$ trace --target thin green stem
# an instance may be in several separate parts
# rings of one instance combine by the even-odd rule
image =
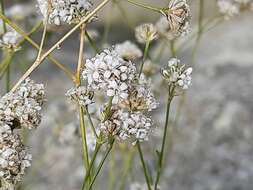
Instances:
[[[155,184],[155,190],[157,190],[160,178],[162,172],[163,160],[165,147],[167,134],[169,119],[170,107],[173,96],[173,90],[172,93],[169,93],[167,103],[166,118],[164,130],[162,144],[161,151],[159,153],[158,166],[156,179]]]
[[[82,190],[86,189],[85,188],[85,186],[87,182],[88,178],[90,178],[90,174],[93,167],[96,159],[97,157],[97,155],[101,147],[101,144],[97,143],[96,144],[95,151],[94,151],[89,167],[87,171],[86,170],[86,174],[83,181]]]
[[[113,140],[105,154],[98,167],[97,172],[96,170],[95,175],[92,180],[89,186],[88,190],[92,190],[91,189],[93,185],[96,180],[96,179],[102,168],[107,158],[113,147],[114,141],[115,140]]]
[[[170,43],[170,48],[172,57],[175,57],[176,55],[175,41],[176,40],[172,40]]]
[[[142,73],[145,62],[147,58],[150,45],[150,41],[148,41],[150,40],[146,41],[144,52],[144,56],[143,57],[142,62],[139,73],[139,79]]]
[[[98,136],[94,125],[90,114],[89,111],[88,107],[86,105],[86,111],[85,109],[87,117],[89,122],[94,135],[95,135],[97,140],[99,137]]]
[[[2,78],[6,72],[8,68],[11,63],[12,57],[13,57],[13,53],[11,52],[7,52],[5,57],[1,63],[0,80]]]
[[[88,32],[87,33],[87,29],[85,32],[85,36],[86,36],[91,46],[97,54],[98,53],[100,52],[100,51],[95,42],[90,36]]]
[[[39,61],[42,53],[44,44],[45,42],[47,30],[47,23],[48,17],[47,15],[46,22],[44,24],[43,32],[40,45],[36,61]]]
[[[86,129],[84,119],[84,111],[82,107],[80,105],[79,109],[80,125],[81,136],[82,140],[83,156],[84,161],[86,169],[86,171],[89,167],[89,158],[88,149],[86,135]]]
[[[198,28],[196,40],[192,53],[191,64],[192,65],[194,64],[197,51],[199,46],[203,31],[203,27],[204,11],[204,0],[199,0],[199,9],[198,24]]]
[[[147,169],[147,167],[145,163],[142,151],[141,146],[139,142],[139,141],[135,144],[137,144],[138,151],[140,159],[142,164],[143,170],[145,177],[146,182],[148,189],[149,190],[151,190],[151,184]]]
[[[116,164],[115,153],[115,149],[114,147],[111,151],[111,156],[109,160],[109,173],[108,188],[109,190],[114,189],[115,189],[115,185],[117,173],[116,171],[117,171],[115,166]]]
[[[159,8],[147,5],[139,2],[135,2],[134,0],[125,0],[128,2],[132,4],[143,8],[157,12],[161,14],[164,14],[162,10],[162,8]]]
[[[132,167],[131,168],[132,164],[134,158],[135,152],[134,150],[130,150],[132,151],[129,153],[127,158],[125,162],[126,162],[123,170],[121,179],[122,179],[120,186],[121,187],[118,189],[123,190],[125,189],[125,185],[126,183],[127,177]]]

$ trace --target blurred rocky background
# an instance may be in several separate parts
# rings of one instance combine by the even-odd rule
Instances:
[[[202,39],[195,59],[193,85],[183,98],[179,97],[173,103],[173,113],[171,119],[171,148],[167,153],[167,167],[165,168],[163,182],[160,190],[253,190],[253,184],[253,74],[253,21],[253,13],[248,13],[221,23],[204,35]],[[33,74],[33,78],[46,84],[47,94],[47,105],[44,111],[43,125],[32,135],[29,141],[33,154],[33,166],[20,189],[28,190],[32,189],[41,190],[53,189],[58,190],[79,190],[83,179],[83,172],[79,141],[72,142],[71,135],[68,136],[71,143],[63,144],[58,140],[63,127],[69,129],[67,133],[72,134],[71,128],[79,128],[76,124],[78,119],[72,108],[66,102],[65,93],[73,84],[50,63],[45,63]],[[90,28],[95,29],[100,33],[99,42],[103,39],[105,22],[111,22],[111,28],[107,34],[110,45],[129,39],[134,39],[133,28],[139,23],[156,21],[159,15],[126,4],[121,2],[119,6],[108,5],[106,10],[99,14],[99,19]],[[64,64],[74,68],[77,60],[78,44],[76,40],[77,33],[65,42],[61,48],[55,52],[55,56]],[[165,113],[165,104],[161,103],[161,107],[156,113],[158,130],[157,134],[147,145],[143,145],[147,155],[146,159],[151,169],[155,167],[153,163],[155,159],[154,154],[148,146],[159,146],[159,132],[163,127],[163,120]],[[35,50],[31,49],[19,55],[24,59],[17,58],[14,64],[15,71],[14,82],[32,62],[26,60],[32,60],[36,54]],[[130,184],[137,181],[144,183],[144,178],[140,172],[141,167],[137,156],[132,162],[133,170],[141,175],[128,176],[126,190]],[[110,164],[110,160],[106,165],[107,170],[98,179],[100,185],[93,188],[97,190],[111,189],[107,186]],[[186,44],[187,47],[177,55],[186,64],[191,62],[192,44]],[[214,1],[206,1],[205,16],[210,18],[218,13]],[[196,24],[198,0],[190,1],[193,12],[193,24]],[[121,152],[115,152],[116,168],[123,168],[122,160],[127,155],[117,155]],[[166,49],[158,66],[165,65],[171,53]],[[167,1],[159,1],[145,0],[156,6],[165,6]],[[48,46],[59,38],[65,32],[59,32],[51,38]],[[21,1],[5,1],[10,5],[17,3],[31,3],[31,9],[35,2]],[[120,173],[114,173],[115,179],[118,183],[121,179]],[[179,109],[181,113],[175,126],[175,116]],[[87,57],[94,54],[89,47]],[[161,102],[166,101],[166,97],[160,95]],[[39,41],[39,33],[33,37]],[[154,76],[154,81],[161,76]],[[1,94],[4,85],[1,83]],[[115,187],[120,186],[117,182]]]

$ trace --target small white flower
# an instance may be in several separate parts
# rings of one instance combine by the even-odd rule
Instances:
[[[59,24],[66,23],[70,24],[74,22],[75,22],[76,19],[79,19],[91,8],[92,4],[89,0],[37,0],[40,9],[44,18],[48,18],[48,22],[57,25],[61,25]]]
[[[78,87],[72,88],[67,91],[66,95],[70,100],[74,101],[80,105],[82,106],[86,106],[92,104],[93,102],[93,92],[92,92],[84,86],[80,86]]]
[[[150,81],[148,81],[144,75],[145,74],[142,74],[137,82],[132,85],[129,91],[130,91],[129,97],[121,102],[120,103],[120,107],[125,108],[126,108],[130,111],[151,111],[157,108],[159,104],[156,99],[151,89],[151,86]]]
[[[123,141],[129,141],[133,143],[133,144],[137,141],[147,141],[149,136],[152,129],[152,121],[151,119],[140,112],[136,112],[132,113],[115,107],[112,110],[112,114],[110,118],[103,122],[99,125],[100,128],[105,134],[115,136],[118,140]]]
[[[28,78],[24,81],[14,93],[10,92],[4,95],[0,100],[0,121],[1,121],[13,127],[14,128],[18,128],[22,127],[30,129],[35,128],[40,124],[41,120],[41,107],[45,101],[44,96],[45,96],[44,87],[42,84],[36,84]]]
[[[149,41],[149,42],[154,40],[157,39],[157,30],[155,26],[153,24],[149,23],[146,23],[136,27],[135,30],[135,36],[138,42],[141,43],[145,43]]]
[[[9,49],[11,48],[15,50],[16,50],[16,46],[17,46],[19,41],[21,37],[16,31],[10,31],[5,33],[4,33],[2,37],[2,39],[0,39],[0,47],[5,48],[9,48]]]
[[[141,50],[137,47],[137,45],[129,41],[126,41],[120,44],[116,44],[115,46],[115,49],[120,56],[124,59],[126,60],[130,60],[132,61],[142,57],[142,55],[143,55]]]
[[[218,0],[217,4],[219,8],[220,13],[224,15],[226,20],[227,19],[228,19],[237,15],[240,13],[240,9],[239,5],[234,2],[235,1],[227,0]]]
[[[88,86],[90,88],[93,90],[103,90],[109,97],[113,97],[113,104],[117,104],[120,99],[124,99],[128,97],[129,86],[134,79],[136,73],[136,69],[132,62],[123,60],[114,49],[106,49],[101,53],[96,55],[94,58],[86,60],[86,68],[83,70],[82,75],[84,80],[87,80]]]
[[[189,29],[189,24],[191,16],[190,15],[190,9],[188,3],[187,5],[187,0],[171,0],[169,3],[168,8],[167,8],[163,11],[167,18],[167,23],[164,18],[160,18],[156,25],[160,34],[162,34],[170,39],[173,39],[182,35],[184,35],[188,33]]]
[[[191,84],[192,77],[191,76],[193,70],[191,67],[186,69],[185,66],[186,65],[180,65],[180,60],[176,59],[177,58],[173,58],[168,61],[168,66],[164,69],[162,69],[162,74],[164,78],[165,78],[169,85],[173,85],[178,88],[184,90],[188,89]]]
[[[23,144],[22,144],[19,136],[15,134],[13,134],[11,129],[8,125],[1,123],[0,124],[0,177],[3,181],[14,185],[21,181],[24,175],[27,168],[31,166],[31,162],[32,158],[31,154],[27,153],[27,151]]]

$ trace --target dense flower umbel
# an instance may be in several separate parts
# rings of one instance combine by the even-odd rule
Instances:
[[[6,48],[10,49],[17,50],[17,45],[19,41],[21,36],[15,31],[11,31],[7,32],[2,35],[2,39],[0,39],[0,47],[2,48]]]
[[[181,36],[184,36],[188,34],[190,30],[190,26],[189,22],[187,22],[179,29],[181,30],[172,30],[170,25],[169,22],[166,17],[162,16],[164,17],[160,17],[160,18],[156,23],[156,27],[159,35],[166,38],[170,40],[175,40],[173,39],[177,38]]]
[[[48,22],[52,24],[61,25],[59,24],[66,23],[70,24],[72,23],[79,19],[91,8],[92,4],[89,0],[37,0],[39,5],[39,7],[44,17],[44,18],[48,18]]]
[[[251,0],[217,0],[217,4],[220,12],[223,16],[224,14],[225,19],[230,19],[232,17],[239,15],[240,12],[247,10],[252,10],[253,5],[253,1]]]
[[[187,0],[171,0],[167,9],[164,10],[164,12],[167,17],[168,22],[170,30],[173,31],[171,32],[178,35],[184,33],[185,33],[189,25],[190,17],[191,19],[190,13],[190,9],[188,3],[187,5]]]
[[[85,80],[87,80],[88,86],[90,88],[93,90],[101,90],[106,91],[107,96],[113,97],[113,104],[117,104],[119,100],[123,99],[127,99],[129,94],[129,87],[132,81],[134,80],[136,72],[136,68],[132,62],[123,60],[114,49],[106,49],[101,53],[96,55],[94,58],[86,60],[86,67],[83,71],[82,75]]]
[[[184,90],[188,89],[191,84],[191,79],[192,69],[191,67],[187,68],[185,68],[185,65],[180,65],[180,60],[176,59],[177,58],[173,58],[168,61],[168,66],[164,69],[162,69],[162,74],[164,78],[165,78],[169,85],[172,85],[178,89],[180,89]]]
[[[1,125],[0,123],[0,178],[6,182],[11,184],[15,184],[20,181],[21,181],[23,176],[25,173],[25,169],[31,166],[31,161],[32,157],[31,154],[27,153],[27,151],[23,144],[21,142],[20,138],[17,134],[13,134],[12,130],[10,129],[12,128],[7,125],[2,123]]]
[[[220,13],[224,15],[226,20],[227,19],[228,19],[239,14],[240,10],[239,6],[234,1],[228,0],[218,0],[217,4],[219,8]]]
[[[150,133],[152,124],[152,120],[144,115],[140,112],[134,112],[134,113],[122,110],[122,109],[115,107],[112,110],[112,114],[110,118],[100,124],[100,128],[102,132],[108,136],[115,136],[118,140],[123,141],[130,141],[134,143],[137,141],[141,141],[148,140],[148,137]]]
[[[89,91],[85,86],[78,86],[80,87],[75,87],[70,89],[70,90],[67,91],[66,95],[70,100],[74,101],[80,105],[82,106],[86,106],[92,104],[93,102],[92,100],[93,96],[93,92]]]
[[[142,55],[143,55],[141,50],[139,49],[137,45],[136,45],[130,41],[126,41],[120,44],[117,44],[115,45],[115,49],[120,56],[124,59],[126,60],[130,60],[132,61],[142,57]]]
[[[157,108],[158,107],[158,103],[156,99],[155,98],[150,86],[150,81],[147,81],[147,80],[143,74],[142,74],[140,78],[137,83],[132,85],[129,91],[130,91],[130,93],[128,99],[124,100],[120,103],[120,105],[122,108],[126,108],[130,111],[152,111],[152,110]]]
[[[146,42],[155,40],[157,37],[157,30],[155,26],[153,24],[149,23],[146,23],[136,27],[135,30],[135,36],[138,42],[141,43],[146,43]]]
[[[13,128],[18,128],[22,127],[30,129],[35,128],[40,124],[41,120],[41,107],[44,101],[44,86],[41,84],[35,84],[31,79],[26,79],[14,93],[10,92],[3,96],[0,100],[0,121],[5,123],[9,125]]]

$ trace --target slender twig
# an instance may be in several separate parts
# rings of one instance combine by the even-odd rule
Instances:
[[[86,109],[85,109],[87,117],[89,122],[94,135],[95,135],[96,139],[98,139],[99,138],[94,125],[90,114],[89,111],[88,107],[86,105]]]
[[[40,60],[35,62],[34,63],[25,73],[18,81],[12,89],[13,92],[29,75],[45,60],[47,56],[48,56],[56,49],[67,39],[82,25],[88,21],[101,9],[111,0],[105,0],[100,4],[91,12],[85,17],[76,25],[68,32],[57,42],[45,53],[42,55]]]
[[[29,37],[30,35],[31,34],[26,34],[26,32],[25,32],[19,27],[12,22],[6,17],[2,14],[0,12],[0,18],[6,23],[10,26],[17,32],[21,35],[22,35],[24,39],[28,41],[31,45],[37,49],[39,49],[39,45],[35,42]],[[48,56],[48,59],[59,68],[64,71],[69,78],[74,81],[75,81],[75,77],[72,73],[72,72],[68,70],[65,66],[61,64],[55,59],[51,56]]]
[[[118,175],[115,165],[116,161],[115,156],[115,146],[111,151],[111,155],[109,159],[109,173],[108,188],[106,188],[110,190],[115,189],[116,176]]]
[[[127,177],[132,167],[131,168],[132,164],[134,158],[135,152],[134,150],[130,150],[132,151],[129,153],[127,158],[125,162],[126,162],[126,163],[122,172],[122,176],[121,178],[122,180],[120,185],[119,190],[123,190],[125,189],[125,185],[126,183]]]
[[[7,52],[5,57],[1,63],[2,67],[1,66],[0,76],[0,80],[4,75],[11,62],[13,56],[13,52]]]
[[[44,27],[42,36],[40,45],[36,61],[39,61],[43,50],[43,48],[45,41],[46,37],[47,29],[48,16],[47,15],[45,22],[44,23]]]
[[[86,129],[84,119],[84,111],[82,107],[80,105],[79,109],[80,125],[81,136],[82,140],[83,156],[84,161],[86,169],[87,170],[89,166],[89,160],[88,149],[86,135]]]
[[[158,185],[159,183],[161,172],[162,172],[163,160],[165,147],[167,134],[169,119],[170,107],[173,96],[173,90],[172,93],[169,93],[167,103],[166,118],[164,130],[162,144],[161,151],[159,152],[159,156],[158,165],[157,174],[155,184],[155,190],[157,190]]]
[[[145,44],[144,55],[142,61],[142,62],[139,73],[139,79],[141,75],[143,70],[144,65],[148,55],[148,51],[150,46],[150,40],[147,40]]]
[[[91,46],[97,54],[98,53],[100,52],[100,51],[93,39],[92,39],[86,29],[85,33],[85,37],[86,36]]]
[[[164,14],[162,8],[159,8],[147,5],[139,2],[135,2],[134,0],[125,0],[128,2],[132,4],[143,8],[157,12],[161,14]]]
[[[192,53],[191,64],[192,65],[194,64],[197,51],[197,50],[199,46],[203,31],[203,26],[204,10],[204,0],[199,0],[199,9],[198,24],[198,28],[196,40]]]
[[[110,145],[110,146],[106,152],[98,167],[97,172],[96,170],[95,175],[92,180],[89,186],[88,190],[92,190],[91,189],[95,181],[103,166],[107,158],[113,147],[114,141],[113,139],[113,141]]]
[[[101,144],[100,143],[96,143],[96,145],[95,150],[91,159],[91,160],[88,170],[87,169],[86,174],[83,181],[82,190],[86,189],[85,188],[85,186],[90,175],[92,169],[94,165],[95,161],[97,157],[97,155],[101,147]]]
[[[151,184],[147,169],[147,167],[145,163],[145,162],[141,148],[139,141],[135,144],[137,144],[137,148],[138,150],[139,156],[141,160],[142,165],[145,177],[146,182],[148,189],[149,190],[151,190]]]

